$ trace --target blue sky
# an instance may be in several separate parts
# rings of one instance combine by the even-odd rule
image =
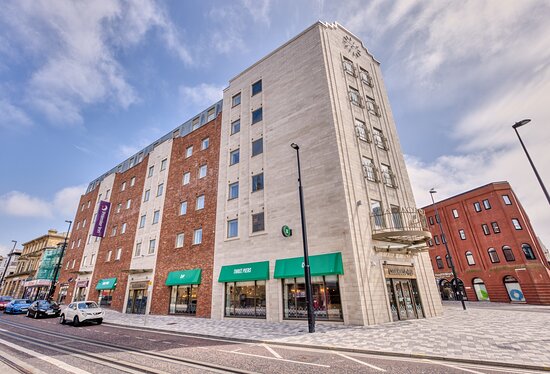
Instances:
[[[550,186],[550,107],[550,4],[546,1],[418,1],[414,0],[325,2],[321,1],[203,1],[199,2],[101,1],[21,1],[4,1],[0,19],[0,132],[1,136],[0,231],[0,254],[10,250],[12,238],[22,243],[45,233],[48,228],[66,229],[65,219],[73,219],[78,199],[90,181],[219,99],[229,79],[316,21],[339,22],[362,39],[369,50],[380,61],[418,206],[429,204],[428,190],[435,185],[441,199],[496,180],[510,181],[543,241],[550,246],[550,209],[510,125],[527,117],[534,121],[520,130],[543,179]]]

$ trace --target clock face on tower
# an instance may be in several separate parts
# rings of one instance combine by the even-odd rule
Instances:
[[[358,57],[362,54],[359,47],[353,39],[349,36],[344,36],[343,41],[344,46],[346,50],[348,50],[354,57]]]

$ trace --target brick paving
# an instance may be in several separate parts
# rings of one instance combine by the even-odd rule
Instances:
[[[191,317],[151,315],[147,317],[146,327],[163,330],[220,337],[268,341],[276,343],[289,343],[319,347],[330,347],[359,350],[443,357],[449,358],[540,366],[550,370],[550,336],[547,332],[550,325],[550,306],[516,305],[493,303],[467,303],[467,310],[463,311],[459,303],[445,303],[443,315],[435,318],[405,321],[365,327],[352,326],[330,323],[318,323],[315,334],[307,333],[307,321],[274,323],[247,319],[226,319],[222,321]],[[108,310],[105,322],[121,325],[138,326],[145,326],[145,317],[141,315],[127,315]]]

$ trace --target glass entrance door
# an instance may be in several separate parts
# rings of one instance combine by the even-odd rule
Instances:
[[[128,301],[127,304],[126,313],[131,314],[145,314],[145,311],[147,303],[146,289],[135,289],[129,291]]]
[[[393,321],[422,318],[424,317],[423,310],[418,289],[414,279],[387,279],[386,283],[390,300],[390,305]]]

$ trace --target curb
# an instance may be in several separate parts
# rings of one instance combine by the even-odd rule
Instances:
[[[400,357],[439,361],[447,362],[473,364],[477,365],[519,369],[523,369],[550,372],[550,366],[520,364],[487,360],[482,360],[478,361],[471,359],[452,357],[439,356],[427,354],[415,353],[403,353],[374,350],[323,345],[316,345],[285,342],[280,342],[269,340],[248,339],[184,332],[180,331],[168,330],[150,327],[126,325],[112,322],[104,322],[103,324],[130,328],[134,329],[168,333],[185,336],[190,336],[200,338],[205,338],[225,340],[246,343],[259,343],[280,346],[303,348],[339,352],[357,353],[374,355],[392,357]]]

